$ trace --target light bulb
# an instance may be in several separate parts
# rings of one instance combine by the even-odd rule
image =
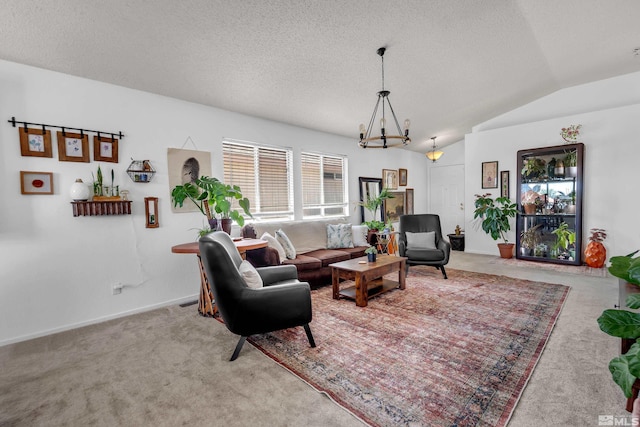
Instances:
[[[380,121],[380,125],[381,129],[384,129],[385,127],[386,122],[385,118],[381,118]]]
[[[366,133],[366,129],[363,123],[362,122],[359,126],[359,130],[361,134],[365,134]]]
[[[404,129],[407,130],[409,129],[410,125],[410,121],[409,119],[405,119],[404,122]]]

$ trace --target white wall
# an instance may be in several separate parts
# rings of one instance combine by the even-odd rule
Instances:
[[[0,60],[0,119],[7,120],[14,116],[18,120],[109,131],[122,131],[125,135],[119,146],[119,164],[99,162],[107,177],[114,168],[117,184],[131,192],[133,216],[73,217],[68,190],[77,177],[90,184],[99,163],[58,162],[55,136],[53,158],[21,157],[19,146],[18,130],[6,122],[0,128],[0,176],[4,184],[0,187],[0,323],[0,345],[167,304],[191,300],[198,295],[199,277],[195,256],[171,254],[171,246],[196,239],[194,229],[203,226],[200,213],[171,213],[167,169],[167,148],[181,148],[189,135],[199,150],[211,150],[213,176],[222,177],[221,141],[223,137],[294,147],[294,170],[299,168],[300,150],[305,149],[328,153],[346,154],[349,159],[349,186],[352,222],[359,223],[360,215],[356,207],[359,176],[381,177],[382,169],[408,168],[408,186],[415,188],[415,212],[426,212],[427,158],[406,150],[363,150],[357,147],[355,123],[353,139],[322,133],[133,90]],[[19,175],[20,170],[54,172],[55,195],[20,195]],[[158,173],[149,184],[132,183],[125,171],[131,159],[150,159]],[[145,196],[159,196],[159,229],[145,229],[143,200]],[[131,286],[115,297],[111,293],[111,286],[118,281]],[[195,149],[189,142],[184,148]],[[297,201],[296,212],[302,212]]]
[[[561,128],[573,124],[583,124],[579,141],[585,143],[583,223],[586,243],[591,228],[605,228],[609,233],[605,243],[609,256],[626,254],[640,248],[640,227],[637,220],[637,213],[640,208],[640,200],[634,196],[634,187],[638,180],[637,160],[640,156],[640,72],[628,75],[562,90],[490,121],[474,127],[474,132],[465,137],[466,211],[466,227],[465,248],[467,252],[498,254],[495,242],[472,222],[474,195],[489,192],[496,196],[499,190],[482,190],[480,179],[482,162],[498,160],[500,170],[510,170],[511,199],[516,199],[516,154],[518,150],[564,144],[559,134]],[[515,242],[514,223],[508,240]],[[549,110],[557,117],[542,120],[537,119],[549,116]],[[617,99],[610,94],[621,94]]]

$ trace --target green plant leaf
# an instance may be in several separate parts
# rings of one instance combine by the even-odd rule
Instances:
[[[611,264],[608,270],[612,275],[633,284],[640,285],[640,258],[634,258],[632,257],[638,253],[638,250],[625,256],[616,256],[609,259]]]
[[[640,337],[640,314],[631,312],[624,310],[609,309],[603,311],[602,315],[597,319],[600,329],[604,332],[615,337],[633,339]]]
[[[626,301],[625,301],[627,306],[631,309],[639,309],[640,307],[640,294],[632,294],[627,296]]]
[[[622,355],[611,360],[609,364],[609,369],[612,375],[614,382],[619,385],[628,399],[632,396],[632,387],[637,377],[631,373],[631,365],[635,370],[640,362],[638,353],[640,350],[638,343],[634,343],[626,354]]]

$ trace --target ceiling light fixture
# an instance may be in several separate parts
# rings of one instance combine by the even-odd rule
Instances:
[[[433,143],[432,150],[430,151],[425,154],[428,159],[435,163],[444,153],[445,152],[440,151],[436,151],[436,145],[435,141],[436,137],[435,136],[430,138],[431,139]]]
[[[375,107],[368,126],[365,128],[364,124],[360,124],[360,137],[359,146],[362,148],[385,148],[397,146],[404,146],[412,141],[408,136],[409,132],[410,120],[406,119],[404,122],[404,131],[402,131],[393,109],[388,98],[390,92],[384,89],[384,55],[386,48],[382,47],[377,50],[377,54],[381,57],[382,69],[382,90],[377,93],[378,97]],[[386,113],[385,101],[391,114],[397,129],[397,135],[387,135],[385,112]],[[380,121],[380,136],[371,136],[380,105],[382,110]]]

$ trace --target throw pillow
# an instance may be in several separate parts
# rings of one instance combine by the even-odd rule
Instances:
[[[261,277],[253,265],[247,261],[243,260],[239,267],[239,271],[244,280],[248,287],[253,288],[259,288],[263,287],[263,282]]]
[[[288,259],[296,259],[296,250],[290,240],[287,236],[282,229],[278,229],[275,233],[276,234],[276,238],[283,248]]]
[[[417,233],[413,232],[405,232],[406,237],[407,241],[407,247],[415,249],[436,249],[435,238],[435,232],[421,232]]]
[[[352,224],[327,224],[327,249],[352,248],[354,247],[352,235]]]
[[[266,232],[259,238],[268,242],[268,246],[273,248],[277,250],[279,255],[280,261],[281,263],[287,258],[286,253],[283,247],[274,236],[271,235],[267,232]]]
[[[365,225],[353,225],[352,228],[353,244],[355,247],[362,246],[369,246],[369,243],[367,241],[368,227]]]

